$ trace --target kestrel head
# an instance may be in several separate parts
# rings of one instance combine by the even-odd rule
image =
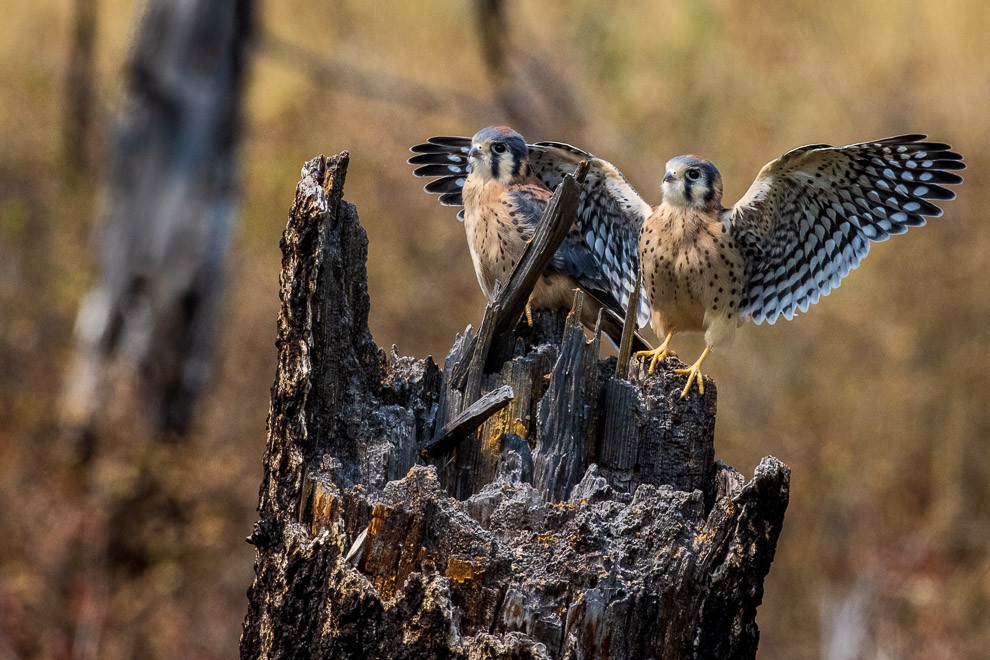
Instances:
[[[522,136],[511,128],[500,126],[481,129],[472,137],[472,144],[469,154],[469,161],[472,171],[477,173],[486,180],[493,179],[506,184],[520,175],[524,176],[528,174],[528,148]]]
[[[706,210],[721,208],[723,186],[720,173],[711,162],[697,157],[688,155],[675,157],[666,163],[662,186],[664,201],[671,205]]]

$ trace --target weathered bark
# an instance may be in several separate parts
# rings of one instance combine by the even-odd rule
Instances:
[[[76,358],[66,380],[63,421],[76,432],[89,435],[100,417],[134,409],[151,430],[183,432],[211,370],[217,321],[224,288],[225,262],[232,238],[235,215],[243,71],[253,8],[253,0],[196,0],[178,3],[167,0],[147,1],[128,68],[128,99],[115,131],[101,227],[102,273],[78,313]]]
[[[705,397],[679,398],[683,380],[666,365],[648,378],[634,362],[630,381],[615,379],[615,359],[598,360],[599,337],[587,342],[577,314],[537,313],[534,328],[523,327],[511,358],[489,374],[472,346],[490,344],[491,321],[457,338],[442,370],[431,360],[386,355],[374,344],[367,327],[366,239],[354,207],[342,200],[347,154],[307,162],[284,236],[277,369],[272,395],[259,522],[249,539],[257,548],[256,574],[241,642],[241,657],[535,657],[614,658],[753,657],[759,640],[755,617],[787,503],[789,472],[777,459],[764,458],[751,481],[713,459],[716,387],[708,382]],[[479,423],[471,405],[481,399],[490,416],[476,433],[463,433],[468,418]],[[501,409],[483,397],[505,386],[512,387],[508,406],[500,392]],[[463,360],[474,360],[460,386],[452,375]]]

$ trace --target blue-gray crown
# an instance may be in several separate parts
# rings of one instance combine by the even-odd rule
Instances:
[[[472,138],[472,143],[497,142],[503,142],[513,154],[519,157],[524,158],[528,156],[528,148],[524,139],[517,131],[505,126],[497,126],[480,129]]]
[[[706,175],[705,178],[711,181],[721,174],[712,162],[692,155],[683,155],[672,158],[668,163],[668,167],[674,167],[681,166],[699,169]]]

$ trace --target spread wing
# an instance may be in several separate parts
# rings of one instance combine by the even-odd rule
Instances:
[[[413,146],[410,150],[417,155],[409,158],[408,163],[419,166],[413,171],[416,177],[437,177],[424,186],[425,191],[432,194],[439,194],[439,202],[446,206],[463,206],[462,190],[467,176],[470,172],[468,155],[471,145],[471,137],[442,136],[430,138],[426,143]],[[457,213],[457,218],[463,222],[463,209]]]
[[[573,174],[582,160],[589,161],[589,172],[582,190],[574,227],[578,237],[583,237],[590,255],[607,280],[606,289],[625,309],[637,277],[639,233],[643,222],[652,212],[651,208],[612,164],[570,145],[553,142],[542,142],[528,145],[530,164],[536,176],[552,191],[567,174]],[[461,191],[469,171],[468,152],[472,141],[466,137],[435,137],[411,149],[415,154],[408,162],[418,166],[413,174],[422,177],[437,177],[424,187],[427,192],[441,195],[439,201],[445,205],[463,205]],[[641,294],[637,312],[637,325],[643,327],[649,320],[648,297]],[[458,212],[458,218],[463,220],[463,212]]]
[[[845,146],[811,145],[794,149],[766,165],[743,198],[722,217],[746,259],[746,280],[740,312],[757,323],[774,322],[781,315],[790,320],[797,311],[803,312],[832,290],[866,256],[872,244],[926,223],[925,216],[939,217],[943,209],[928,200],[952,200],[956,193],[941,186],[962,183],[962,178],[951,170],[965,169],[961,156],[945,144],[924,141],[925,135],[905,135]]]

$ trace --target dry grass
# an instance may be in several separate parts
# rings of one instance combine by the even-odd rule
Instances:
[[[619,164],[649,200],[657,201],[660,166],[670,156],[691,151],[713,158],[725,176],[729,201],[742,193],[762,164],[791,147],[810,142],[839,143],[920,130],[956,145],[970,163],[959,199],[928,227],[880,246],[842,288],[795,322],[743,330],[731,352],[708,362],[720,389],[718,456],[746,472],[770,452],[793,467],[792,502],[760,615],[763,658],[816,657],[824,646],[823,613],[852,594],[866,595],[863,654],[879,649],[893,657],[977,657],[990,643],[990,467],[985,443],[990,433],[990,308],[990,240],[981,208],[990,206],[986,177],[990,161],[990,51],[984,46],[990,3],[937,0],[895,3],[805,2],[564,3],[557,1],[513,5],[514,51],[556,70],[580,103],[583,120],[539,139],[571,140]],[[301,162],[316,154],[351,150],[348,192],[369,232],[373,332],[380,345],[399,344],[403,353],[443,355],[454,333],[480,318],[482,304],[458,222],[424,193],[404,164],[408,146],[434,134],[471,132],[502,117],[493,101],[485,117],[447,115],[337,92],[267,56],[256,57],[247,103],[242,224],[230,279],[230,298],[216,379],[191,441],[178,454],[136,441],[107,462],[103,494],[146,477],[157,493],[133,504],[131,518],[111,524],[143,563],[80,577],[72,570],[73,551],[107,541],[91,537],[102,507],[55,451],[54,408],[77,305],[94,272],[90,233],[97,196],[96,173],[67,173],[59,150],[60,94],[71,12],[67,0],[45,0],[9,6],[0,25],[0,497],[0,653],[64,657],[87,621],[98,622],[101,658],[140,655],[233,656],[254,554],[242,540],[254,519],[268,391],[273,371],[278,241]],[[263,26],[330,58],[488,100],[492,94],[465,2],[307,3],[292,1],[264,5]],[[118,106],[131,3],[100,1],[98,95],[106,109]],[[697,341],[677,346],[688,356],[701,346]]]

